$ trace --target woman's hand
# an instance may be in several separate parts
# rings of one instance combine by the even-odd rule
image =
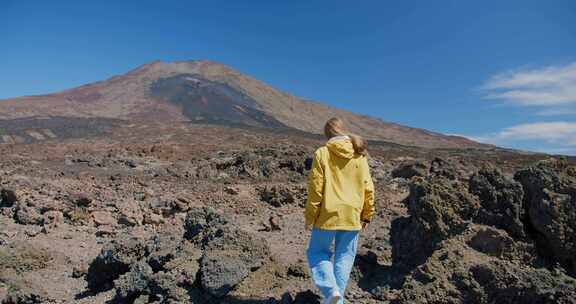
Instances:
[[[364,230],[368,228],[369,224],[369,222],[362,222],[362,229]]]
[[[305,230],[307,231],[311,231],[313,227],[313,225],[311,224],[309,225],[305,225]]]

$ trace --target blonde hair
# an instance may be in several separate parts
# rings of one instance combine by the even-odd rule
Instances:
[[[350,137],[355,153],[363,156],[367,156],[367,148],[368,144],[366,140],[361,136],[350,133],[345,127],[344,123],[341,119],[337,118],[330,118],[326,123],[324,129],[324,133],[327,138],[331,138],[337,136],[346,136]]]

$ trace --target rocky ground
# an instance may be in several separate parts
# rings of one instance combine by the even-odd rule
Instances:
[[[319,297],[308,276],[304,252],[309,234],[303,229],[303,211],[306,195],[306,180],[313,150],[322,143],[321,139],[293,134],[197,125],[155,126],[127,125],[105,136],[44,142],[33,144],[0,145],[0,303],[319,303]],[[351,303],[576,303],[576,171],[571,160],[503,151],[447,150],[425,150],[383,143],[372,143],[370,163],[377,191],[375,220],[362,236],[360,248],[346,300]]]

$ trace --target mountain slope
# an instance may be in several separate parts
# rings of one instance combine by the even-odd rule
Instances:
[[[118,119],[137,121],[187,121],[207,123],[234,124],[273,128],[292,128],[311,133],[322,133],[323,124],[328,119],[335,116],[344,119],[352,131],[370,139],[388,141],[406,145],[435,148],[485,148],[490,147],[461,137],[445,135],[421,129],[412,128],[341,110],[316,102],[305,101],[271,87],[262,82],[241,73],[227,66],[212,61],[185,61],[168,63],[156,61],[144,65],[123,75],[53,94],[0,100],[0,119],[9,119],[42,116],[80,117]]]

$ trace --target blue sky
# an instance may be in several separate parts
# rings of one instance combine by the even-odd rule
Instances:
[[[156,59],[168,61],[176,60],[209,59],[224,63],[297,96],[320,101],[342,108],[410,126],[451,134],[458,134],[507,147],[576,155],[576,2],[567,0],[533,1],[529,0],[485,1],[406,0],[324,1],[305,0],[275,1],[266,0],[192,1],[174,0],[154,1],[0,0],[0,98],[51,92],[103,79]]]

